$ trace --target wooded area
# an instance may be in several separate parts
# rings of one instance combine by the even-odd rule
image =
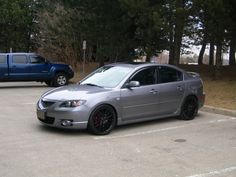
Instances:
[[[222,52],[229,52],[229,65],[235,65],[236,26],[236,1],[234,0],[0,0],[0,52],[9,52],[10,47],[15,52],[35,51],[51,57],[54,57],[71,64],[82,62],[83,54],[82,46],[83,40],[87,40],[86,57],[89,61],[96,60],[102,64],[104,60],[117,61],[129,59],[134,56],[134,49],[138,49],[149,57],[165,50],[169,50],[169,64],[179,64],[181,51],[192,44],[202,46],[199,55],[198,62],[199,66],[203,64],[203,55],[207,45],[210,45],[209,58],[209,65],[213,65],[214,54],[216,51],[216,69],[222,66]],[[185,45],[182,44],[184,39]]]

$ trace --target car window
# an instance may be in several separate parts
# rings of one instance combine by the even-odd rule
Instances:
[[[5,64],[6,62],[6,57],[7,59],[6,55],[0,55],[0,64]]]
[[[27,62],[27,56],[25,55],[13,55],[12,62],[16,64],[26,64]]]
[[[183,80],[183,76],[182,72],[179,71],[175,69],[168,67],[164,66],[160,66],[162,67],[159,67],[159,83],[163,83],[174,82]]]
[[[30,62],[33,64],[41,63],[45,63],[45,59],[42,57],[37,55],[33,55],[31,56],[30,57]]]
[[[141,86],[147,85],[151,85],[156,83],[156,71],[155,67],[150,67],[152,68],[147,68],[140,71],[133,76],[130,80],[131,81],[139,81],[139,82]]]

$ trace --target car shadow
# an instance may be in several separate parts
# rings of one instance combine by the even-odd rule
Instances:
[[[43,86],[45,85],[39,86],[31,85],[33,86],[0,86],[0,89],[18,89],[27,88],[25,89],[30,88],[44,88],[48,87],[49,88],[53,88],[51,87],[45,86],[47,85]]]
[[[177,120],[177,117],[169,117],[167,118],[163,118],[152,120],[145,121],[141,122],[133,123],[122,125],[117,126],[115,129],[115,130],[120,131],[122,131],[126,129],[130,129],[140,127],[146,127],[156,124],[164,124],[170,122],[175,122],[180,120]]]
[[[9,84],[7,82],[1,83],[0,84],[0,89],[18,89],[27,88],[25,89],[30,88],[47,88],[45,87],[51,88],[53,87],[49,87],[46,85],[47,84],[43,84],[37,83],[39,84],[35,83],[37,84],[33,83],[27,83],[23,84],[25,83],[21,83],[17,84],[19,83],[13,83],[15,84],[9,83]]]
[[[88,134],[90,133],[86,130],[72,129],[67,129],[52,127],[44,125],[40,124],[42,125],[38,125],[37,128],[40,130],[38,131],[42,131],[48,133],[54,133],[59,134],[65,136],[75,136]]]
[[[178,117],[177,116],[171,117],[169,117],[157,119],[141,122],[133,123],[124,125],[120,125],[115,128],[114,131],[118,132],[121,131],[125,131],[127,129],[134,129],[140,127],[140,128],[145,127],[151,126],[155,124],[159,124],[158,125],[177,122],[183,122],[183,123],[187,122],[191,123],[192,121],[196,121],[195,120],[200,118],[200,120],[203,116],[202,115],[201,117],[202,113],[198,113],[194,119],[192,120],[182,120],[178,119]]]

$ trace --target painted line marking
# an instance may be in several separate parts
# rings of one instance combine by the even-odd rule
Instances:
[[[211,123],[215,123],[226,122],[233,119],[220,119],[218,120],[213,120],[208,122]]]
[[[22,105],[36,105],[38,103],[33,102],[35,103],[22,103]]]
[[[138,148],[137,148],[135,150],[137,153],[141,153],[141,150]]]
[[[190,176],[186,176],[189,177],[205,177],[219,175],[232,172],[236,170],[236,166],[233,166],[231,167],[219,170],[206,173],[192,175]]]
[[[151,130],[140,132],[132,133],[123,135],[111,136],[94,137],[93,139],[95,140],[112,139],[122,138],[138,136],[142,135],[151,134],[159,132],[163,132],[171,130],[174,130],[187,127],[191,126],[202,125],[216,123],[224,123],[229,121],[236,120],[236,119],[232,118],[227,118],[229,119],[220,119],[206,122],[202,123],[192,123],[179,126],[170,127],[158,129]]]
[[[174,126],[176,127],[171,127],[160,129],[146,131],[134,133],[123,135],[116,136],[102,137],[94,137],[95,140],[106,139],[113,139],[120,138],[131,137],[140,135],[151,134],[153,133],[166,131],[171,130],[182,128],[186,127],[184,126]]]

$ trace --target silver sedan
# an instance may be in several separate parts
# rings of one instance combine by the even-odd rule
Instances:
[[[37,116],[40,122],[49,126],[61,128],[87,129],[95,134],[102,135],[110,133],[115,126],[125,124],[151,120],[166,117],[174,116],[184,120],[192,120],[196,115],[199,108],[203,106],[205,98],[202,81],[200,77],[197,73],[187,72],[177,67],[169,65],[162,65],[150,63],[141,64],[139,63],[118,63],[107,65],[98,69],[89,75],[79,83],[74,85],[60,87],[49,91],[42,95],[37,104]]]

